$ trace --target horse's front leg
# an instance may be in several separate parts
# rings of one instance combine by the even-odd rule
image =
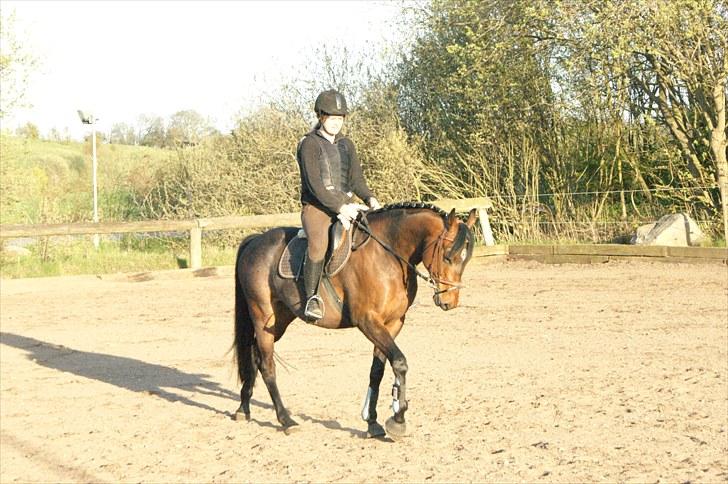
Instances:
[[[385,430],[377,421],[377,412],[376,408],[378,399],[380,384],[383,377],[385,365],[384,356],[375,347],[374,355],[370,371],[369,384],[363,405],[361,416],[363,420],[367,422],[368,426],[367,433],[367,437],[380,437],[385,435]]]
[[[360,324],[359,328],[375,346],[375,354],[370,373],[370,383],[362,412],[362,416],[369,426],[368,433],[374,436],[381,435],[381,426],[376,421],[377,415],[376,410],[379,388],[384,372],[384,358],[390,361],[396,380],[393,389],[393,407],[394,415],[386,421],[387,433],[394,437],[403,436],[406,432],[404,415],[407,409],[406,390],[406,375],[408,367],[404,355],[394,342],[394,338],[400,331],[404,321],[403,319],[384,325],[379,323],[369,322]]]
[[[393,411],[393,416],[388,419],[385,423],[386,430],[388,434],[394,437],[400,437],[406,435],[405,413],[408,408],[408,402],[406,396],[406,375],[408,367],[405,357],[399,348],[395,345],[388,357],[394,373],[395,379],[392,392],[393,396],[393,401],[392,405]]]
[[[380,386],[384,373],[386,359],[386,355],[375,346],[372,363],[370,370],[369,383],[363,406],[361,415],[363,420],[367,422],[368,426],[367,433],[368,437],[380,437],[385,435],[385,430],[377,421],[377,406]],[[395,339],[401,330],[404,322],[404,318],[389,322],[385,326],[393,340]]]

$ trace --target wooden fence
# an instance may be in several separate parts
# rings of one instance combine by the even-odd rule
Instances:
[[[552,264],[574,263],[581,264],[601,263],[620,260],[660,262],[701,263],[716,263],[728,265],[728,248],[716,247],[684,247],[607,244],[568,244],[566,245],[514,245],[480,246],[475,249],[475,256],[489,259],[493,261],[516,260],[531,260],[543,263]]]
[[[233,229],[262,229],[280,226],[300,226],[300,212],[267,215],[233,216],[174,221],[168,220],[129,222],[119,222],[19,225],[0,225],[0,239],[53,236],[100,234],[159,232],[190,232],[190,269],[202,268],[202,231]],[[495,245],[489,222],[487,210],[492,207],[492,202],[486,197],[466,199],[443,199],[431,203],[448,212],[454,208],[458,212],[466,212],[474,208],[478,210],[480,225],[483,231],[485,244],[490,246]]]

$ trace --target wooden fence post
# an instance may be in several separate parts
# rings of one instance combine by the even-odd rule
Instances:
[[[485,245],[490,246],[494,246],[495,244],[494,238],[492,233],[486,207],[478,209],[480,225],[483,233]]]
[[[202,268],[202,244],[201,239],[202,229],[199,227],[194,227],[190,229],[190,263],[189,267],[194,270]]]

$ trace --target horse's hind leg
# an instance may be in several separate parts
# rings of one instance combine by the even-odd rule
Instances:
[[[250,421],[250,403],[257,374],[260,363],[260,355],[255,344],[250,356],[252,368],[251,377],[245,380],[240,391],[241,404],[236,412],[235,417],[236,420],[244,419]]]
[[[289,412],[284,406],[276,382],[276,374],[274,356],[274,347],[276,328],[276,314],[271,310],[266,317],[265,312],[261,311],[256,308],[254,318],[259,319],[264,324],[256,324],[256,339],[259,358],[259,370],[271,397],[276,412],[277,418],[284,430],[288,432],[294,427],[298,425],[290,416]],[[287,323],[281,326],[286,327]]]

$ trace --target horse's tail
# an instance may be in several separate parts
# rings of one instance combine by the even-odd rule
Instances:
[[[248,243],[260,234],[254,234],[245,238],[241,243],[237,253],[235,265],[235,328],[234,337],[235,357],[238,368],[238,373],[241,383],[245,384],[247,381],[251,389],[255,380],[258,368],[257,362],[253,350],[253,346],[255,343],[255,338],[253,322],[250,316],[248,305],[244,294],[240,277],[240,259],[243,252]]]

